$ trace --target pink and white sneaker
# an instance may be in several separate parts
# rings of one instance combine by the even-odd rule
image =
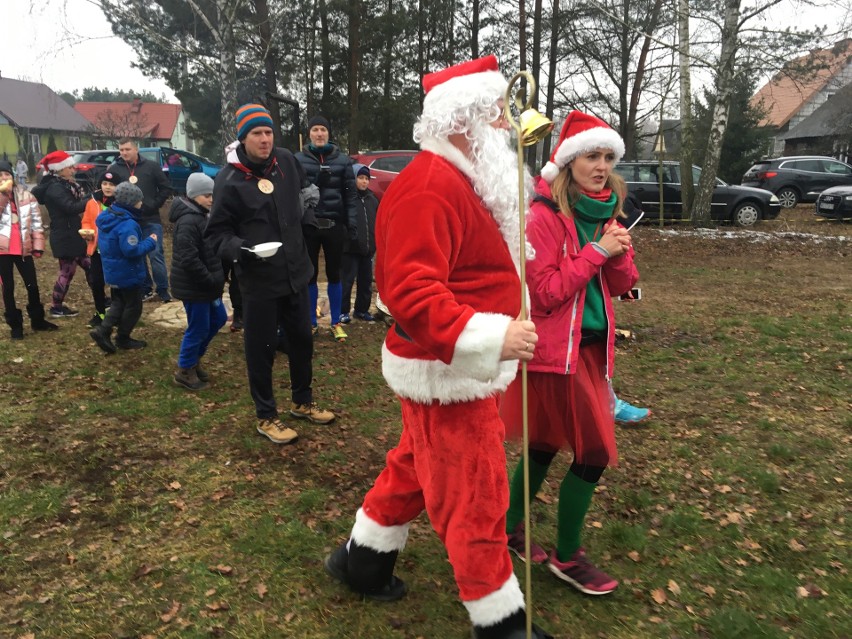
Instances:
[[[593,565],[586,556],[585,550],[581,547],[574,553],[569,561],[563,563],[558,560],[556,550],[553,551],[548,560],[548,567],[559,579],[569,584],[579,591],[589,595],[603,595],[611,593],[618,587],[618,581]]]
[[[522,561],[526,561],[525,552],[525,531],[524,522],[520,521],[512,533],[508,535],[508,548],[517,555]],[[530,548],[531,562],[535,564],[544,564],[548,559],[548,554],[542,547],[530,540]]]

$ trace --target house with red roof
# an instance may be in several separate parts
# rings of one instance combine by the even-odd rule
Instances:
[[[751,104],[756,107],[760,107],[767,112],[760,125],[773,128],[775,134],[770,140],[769,154],[771,158],[795,152],[788,144],[786,134],[810,117],[820,107],[844,87],[852,83],[852,39],[843,39],[830,48],[813,51],[790,62],[752,97]]]
[[[195,151],[195,143],[188,134],[186,116],[180,104],[171,104],[144,102],[138,98],[130,102],[77,102],[73,108],[90,123],[92,132],[97,144],[109,147],[116,147],[120,138],[132,138],[138,141],[140,146],[160,146]]]

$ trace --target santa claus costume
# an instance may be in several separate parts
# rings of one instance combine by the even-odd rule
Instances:
[[[358,511],[350,539],[326,559],[326,570],[358,592],[373,599],[393,600],[405,595],[405,585],[392,574],[397,555],[405,546],[410,522],[424,510],[447,550],[461,598],[470,615],[475,638],[525,638],[524,600],[506,547],[505,514],[509,502],[504,441],[505,430],[498,413],[497,396],[515,378],[518,360],[500,361],[508,326],[521,312],[518,267],[517,169],[504,134],[491,126],[500,116],[498,101],[508,86],[493,56],[468,62],[424,77],[424,109],[414,131],[422,150],[390,186],[381,203],[376,226],[376,280],[383,300],[396,321],[386,337],[382,353],[384,378],[399,397],[404,425],[398,446],[388,453],[386,465]],[[470,145],[464,153],[450,136],[464,134]],[[547,637],[536,628],[535,637]]]

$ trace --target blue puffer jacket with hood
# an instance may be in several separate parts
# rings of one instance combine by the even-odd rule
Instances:
[[[114,203],[97,217],[96,224],[99,230],[98,245],[101,256],[105,280],[109,285],[119,288],[142,287],[146,280],[146,269],[144,257],[156,248],[156,242],[150,237],[142,237],[141,228],[136,218],[140,211]]]

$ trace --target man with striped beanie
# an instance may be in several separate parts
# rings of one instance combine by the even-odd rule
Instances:
[[[244,344],[250,391],[256,407],[257,431],[274,443],[289,444],[296,441],[299,434],[280,419],[273,391],[272,372],[280,324],[288,338],[288,351],[292,401],[289,412],[291,417],[326,425],[336,417],[332,412],[318,408],[313,399],[311,386],[313,346],[308,285],[313,273],[302,230],[302,189],[309,186],[303,170],[289,149],[274,147],[272,120],[268,110],[261,104],[245,104],[236,111],[237,141],[227,147],[227,165],[215,177],[213,203],[204,237],[219,257],[234,264],[243,300]],[[258,254],[258,245],[277,243],[268,249],[271,253]]]

